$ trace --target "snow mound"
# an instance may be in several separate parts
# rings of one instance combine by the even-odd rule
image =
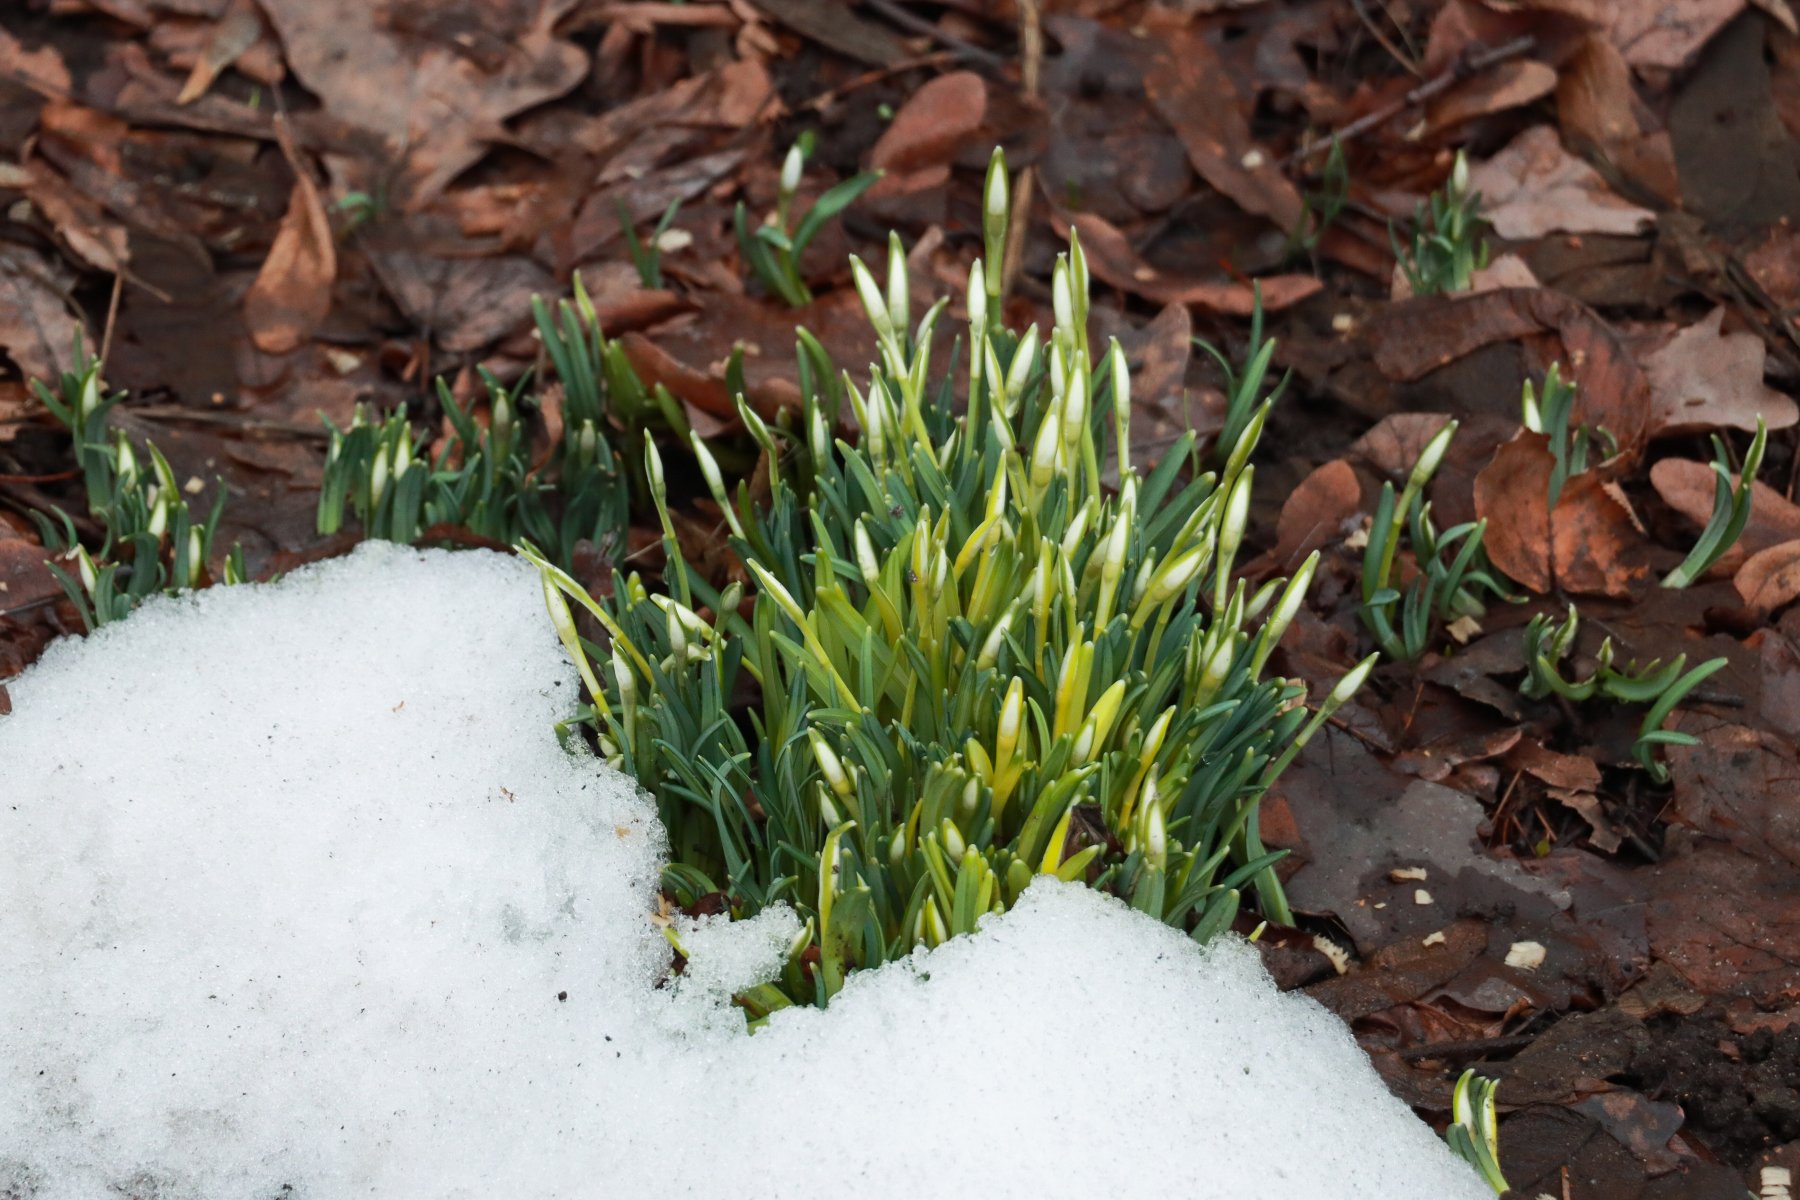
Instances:
[[[1488,1192],[1385,1088],[1341,1025],[1306,998],[1279,995],[1246,946],[1195,947],[1184,937],[1081,887],[1043,883],[977,935],[855,979],[829,1011],[789,1010],[752,1038],[727,1006],[730,991],[773,975],[798,924],[783,910],[740,924],[682,922],[689,971],[670,986],[668,946],[649,919],[663,838],[651,806],[625,779],[560,749],[551,726],[574,707],[577,691],[527,567],[496,554],[423,552],[374,544],[281,582],[151,602],[124,624],[57,645],[11,687],[15,712],[0,727],[0,1197],[40,1200],[116,1195],[152,1200],[275,1200],[719,1196],[1076,1196],[1131,1186],[1192,1196],[1291,1195],[1317,1200],[1480,1200]]]

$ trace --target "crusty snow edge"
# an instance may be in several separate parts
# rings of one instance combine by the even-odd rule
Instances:
[[[1044,882],[978,934],[854,980],[829,1011],[789,1011],[751,1038],[726,1003],[730,990],[770,971],[794,925],[791,913],[689,929],[690,972],[668,987],[666,945],[648,920],[663,838],[650,804],[619,776],[561,751],[551,729],[577,696],[528,569],[498,554],[422,552],[374,544],[276,583],[152,602],[123,624],[57,645],[11,687],[16,711],[0,727],[0,1194],[54,1200],[119,1192],[149,1198],[829,1196],[1077,1196],[1127,1187],[1195,1196],[1283,1195],[1318,1200],[1479,1200],[1487,1191],[1384,1086],[1341,1025],[1305,997],[1278,994],[1250,949],[1232,942],[1201,950],[1177,933],[1081,887]]]

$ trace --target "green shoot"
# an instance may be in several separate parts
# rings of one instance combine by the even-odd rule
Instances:
[[[1495,1099],[1496,1083],[1478,1075],[1471,1069],[1465,1071],[1456,1084],[1453,1095],[1452,1123],[1444,1135],[1452,1151],[1472,1165],[1498,1196],[1510,1190],[1498,1163],[1497,1119]]]
[[[1304,210],[1295,228],[1289,233],[1289,253],[1300,252],[1311,254],[1316,250],[1324,235],[1345,207],[1349,193],[1349,174],[1341,140],[1333,136],[1320,179],[1321,186],[1317,191],[1309,189],[1302,194]]]
[[[1646,714],[1634,746],[1634,756],[1657,783],[1666,783],[1670,777],[1667,766],[1654,757],[1655,747],[1662,745],[1698,745],[1698,738],[1686,733],[1662,729],[1662,724],[1686,695],[1705,679],[1728,664],[1722,656],[1702,663],[1669,685]]]
[[[1705,574],[1730,548],[1741,534],[1751,513],[1754,483],[1761,466],[1767,439],[1766,425],[1759,414],[1755,433],[1738,481],[1734,487],[1726,445],[1718,435],[1713,435],[1715,487],[1714,510],[1699,539],[1684,561],[1661,581],[1662,587],[1685,588]]]
[[[1415,208],[1410,248],[1403,248],[1390,224],[1390,245],[1414,296],[1467,291],[1472,287],[1472,275],[1487,264],[1490,250],[1482,234],[1483,223],[1479,217],[1480,195],[1469,192],[1469,177],[1466,156],[1459,150],[1447,183]]]
[[[807,304],[813,298],[799,270],[804,251],[826,222],[849,206],[881,177],[881,172],[863,172],[828,189],[796,224],[792,210],[808,151],[803,140],[790,147],[779,177],[776,208],[769,220],[752,229],[745,205],[740,201],[735,212],[735,230],[740,252],[752,271],[767,291],[796,307]]]
[[[1195,345],[1207,352],[1218,364],[1225,379],[1226,416],[1212,452],[1215,466],[1222,466],[1240,444],[1253,422],[1259,429],[1291,379],[1291,371],[1286,372],[1265,398],[1262,391],[1276,346],[1276,340],[1263,338],[1264,313],[1259,283],[1252,286],[1254,299],[1249,339],[1245,353],[1247,364],[1240,373],[1232,362],[1217,348],[1201,339],[1195,339]]]
[[[629,211],[622,200],[618,201],[617,208],[628,251],[644,287],[653,290],[661,289],[664,284],[661,261],[663,235],[668,232],[681,206],[681,201],[677,199],[669,204],[647,239],[640,239]]]

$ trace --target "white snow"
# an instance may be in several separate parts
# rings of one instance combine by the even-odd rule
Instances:
[[[650,919],[662,837],[651,806],[619,777],[561,750],[551,728],[577,697],[529,569],[509,558],[371,546],[278,583],[153,602],[124,623],[56,646],[11,687],[15,714],[0,721],[0,1197],[41,1200],[119,1195],[155,1200],[908,1196],[1044,1197],[1133,1192],[1342,1200],[1485,1200],[1487,1189],[1381,1083],[1344,1028],[1308,999],[1278,994],[1247,946],[1207,948],[1078,886],[1041,883],[980,933],[855,980],[829,1011],[787,1010],[752,1037],[727,1003],[730,992],[774,975],[798,923],[784,910],[738,925],[682,919],[676,927],[691,962],[672,982],[668,944]]]

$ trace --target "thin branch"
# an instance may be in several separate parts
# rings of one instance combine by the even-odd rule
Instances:
[[[1329,148],[1332,142],[1346,143],[1384,124],[1405,110],[1423,103],[1457,84],[1498,64],[1526,54],[1536,46],[1536,38],[1530,35],[1523,35],[1499,46],[1466,55],[1437,76],[1412,88],[1401,98],[1361,117],[1338,130],[1331,136],[1319,139],[1290,153],[1281,163],[1285,167],[1307,159],[1320,150]]]

